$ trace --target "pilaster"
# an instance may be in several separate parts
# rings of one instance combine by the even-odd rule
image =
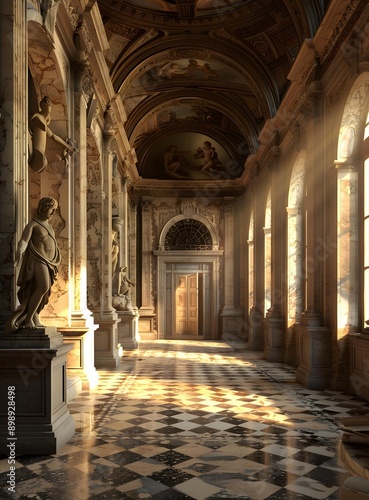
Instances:
[[[142,201],[142,273],[141,306],[139,309],[140,321],[140,332],[149,337],[154,336],[155,322],[156,316],[155,307],[153,301],[152,263],[152,204],[147,201]]]
[[[264,358],[270,361],[282,362],[284,358],[285,344],[285,322],[282,316],[282,293],[283,251],[282,247],[283,237],[283,230],[281,213],[283,213],[282,204],[282,192],[283,180],[281,176],[281,169],[279,164],[280,150],[278,144],[278,136],[276,133],[275,143],[271,148],[270,166],[272,179],[271,192],[271,263],[273,263],[271,270],[271,306],[267,313],[264,326],[265,330]]]
[[[113,275],[112,262],[113,253],[112,244],[112,193],[113,163],[115,160],[115,150],[117,146],[115,138],[116,130],[114,126],[114,116],[109,105],[105,115],[103,159],[103,178],[102,182],[105,190],[100,209],[100,216],[102,220],[102,253],[100,254],[101,260],[101,272],[100,274],[102,282],[98,307],[94,308],[94,316],[99,325],[95,334],[95,367],[114,367],[118,366],[120,362],[120,358],[123,353],[118,341],[118,327],[119,319],[115,309],[112,305],[113,294],[112,289]],[[121,265],[118,258],[118,262],[117,269]]]
[[[306,170],[306,253],[302,272],[305,278],[306,286],[306,302],[305,309],[301,315],[299,325],[296,326],[298,353],[298,362],[297,381],[310,388],[322,388],[330,386],[330,382],[332,366],[332,342],[329,329],[323,325],[323,304],[325,265],[324,248],[324,226],[325,210],[324,195],[325,177],[322,165],[324,139],[322,128],[322,96],[323,92],[321,82],[317,79],[307,84],[307,100],[304,110],[306,115],[310,118],[309,125],[310,129],[308,149],[310,153]],[[319,76],[320,65],[317,61],[314,77]]]
[[[0,266],[1,270],[0,291],[0,323],[5,323],[8,316],[17,307],[16,290],[16,270],[14,266],[14,249],[20,238],[24,227],[29,220],[28,171],[27,161],[28,121],[27,111],[28,107],[27,92],[28,75],[27,70],[27,35],[26,14],[27,4],[22,0],[15,0],[11,2],[1,2],[0,9],[2,36],[0,48],[0,58],[2,63],[0,77],[2,96],[0,104],[0,118],[1,154],[0,165],[1,169],[0,226]]]
[[[234,199],[224,199],[224,255],[224,297],[223,299],[224,305],[220,315],[222,327],[222,340],[238,339],[242,338],[242,326],[243,322],[241,310],[235,307],[235,275],[234,268],[235,264],[234,259],[235,252],[234,245],[235,247],[234,220]]]
[[[90,310],[87,305],[88,266],[87,257],[87,194],[88,190],[87,167],[87,104],[90,96],[93,91],[92,81],[85,53],[79,49],[74,60],[74,95],[72,112],[74,137],[78,146],[78,151],[71,161],[68,180],[69,184],[68,188],[69,230],[68,238],[70,243],[69,252],[69,272],[68,309],[69,313],[68,324],[62,328],[66,343],[73,344],[75,350],[69,355],[80,360],[68,364],[73,369],[77,365],[89,387],[95,386],[98,378],[94,362],[94,333],[97,327],[94,323],[94,319]],[[80,36],[77,31],[76,37]]]

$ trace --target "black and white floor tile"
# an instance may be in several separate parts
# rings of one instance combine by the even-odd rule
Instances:
[[[96,390],[82,393],[68,405],[76,423],[76,433],[55,456],[22,456],[17,458],[16,481],[16,494],[8,493],[6,488],[7,458],[0,459],[0,498],[44,500],[98,500],[129,499],[180,500],[184,499],[205,500],[237,499],[272,500],[339,499],[339,488],[350,473],[339,459],[340,433],[338,418],[369,413],[369,403],[350,394],[332,391],[309,390],[295,382],[295,369],[286,364],[266,362],[259,353],[247,351],[242,344],[184,340],[161,340],[153,342],[141,341],[138,351],[125,352],[120,368],[99,371],[100,383]]]

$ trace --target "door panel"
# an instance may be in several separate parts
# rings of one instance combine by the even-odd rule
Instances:
[[[189,334],[198,335],[198,298],[197,273],[189,275],[177,275],[175,299],[176,305],[175,309],[176,323],[176,334]]]
[[[188,276],[188,326],[189,332],[187,333],[198,335],[198,293],[197,278],[197,274],[193,274]]]

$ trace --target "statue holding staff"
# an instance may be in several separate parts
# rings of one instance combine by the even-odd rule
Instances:
[[[53,197],[44,197],[39,202],[36,216],[28,223],[24,229],[16,251],[15,267],[20,267],[17,283],[19,287],[18,294],[20,305],[9,319],[5,327],[5,333],[9,333],[21,328],[29,328],[34,329],[43,327],[40,321],[39,314],[47,304],[51,293],[51,288],[57,277],[57,268],[61,260],[59,250],[53,229],[49,223],[57,208],[58,204]]]

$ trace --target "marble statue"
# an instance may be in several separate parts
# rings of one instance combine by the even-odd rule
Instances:
[[[53,229],[49,223],[57,208],[58,204],[53,197],[44,197],[39,202],[36,216],[28,223],[24,229],[16,251],[15,265],[19,270],[17,283],[19,287],[18,294],[20,305],[7,322],[4,332],[9,333],[21,328],[27,328],[36,329],[44,326],[40,323],[39,314],[47,304],[51,293],[51,288],[57,278],[57,267],[61,260],[59,250]]]
[[[34,172],[39,173],[46,169],[48,164],[45,152],[46,152],[46,142],[48,137],[65,148],[65,153],[63,159],[65,159],[67,154],[74,154],[77,150],[73,145],[69,144],[50,130],[49,126],[51,119],[50,115],[52,102],[45,96],[40,102],[40,111],[36,113],[30,118],[29,129],[31,140],[29,145],[30,153],[28,162],[29,166]]]
[[[112,231],[112,289],[113,295],[119,293],[119,289],[120,283],[118,267],[119,255],[120,248],[118,238],[118,227],[114,220],[113,222]]]
[[[131,300],[129,296],[129,289],[131,285],[135,287],[136,283],[130,280],[128,276],[127,270],[127,266],[118,268],[118,274],[119,278],[118,285],[118,294],[113,295],[112,306],[117,310],[132,310]]]

